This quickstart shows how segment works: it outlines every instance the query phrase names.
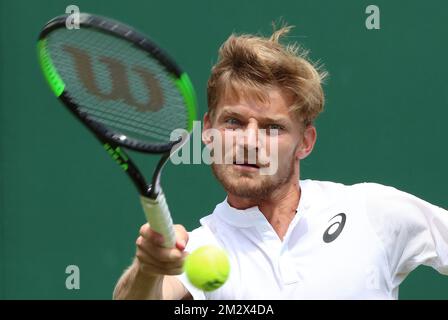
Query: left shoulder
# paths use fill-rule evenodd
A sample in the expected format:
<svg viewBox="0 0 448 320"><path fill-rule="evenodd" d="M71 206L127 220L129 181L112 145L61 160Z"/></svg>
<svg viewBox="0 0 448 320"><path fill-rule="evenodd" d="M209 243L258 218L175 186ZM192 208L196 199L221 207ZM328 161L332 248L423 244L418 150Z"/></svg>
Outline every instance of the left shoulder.
<svg viewBox="0 0 448 320"><path fill-rule="evenodd" d="M377 183L365 182L349 185L337 182L313 180L308 179L300 181L300 184L304 191L306 193L314 195L314 197L322 199L335 200L339 199L340 200L350 198L353 200L358 199L365 198L365 196L371 196L375 197L378 196L382 197L388 194L398 194L402 192L395 188Z"/></svg>
<svg viewBox="0 0 448 320"><path fill-rule="evenodd" d="M312 196L316 200L326 199L327 203L362 203L368 207L378 209L401 209L398 211L405 211L410 207L430 205L430 204L411 194L400 190L394 187L372 182L363 182L350 185L328 181L304 180L300 182L305 192Z"/></svg>
<svg viewBox="0 0 448 320"><path fill-rule="evenodd" d="M329 181L325 181L313 180L308 179L304 180L299 183L306 188L311 189L315 192L319 192L331 194L333 193L339 195L345 194L349 195L355 193L362 193L372 195L384 195L388 194L401 195L405 195L406 193L395 188L394 187L372 182L363 182L350 185L336 182Z"/></svg>
<svg viewBox="0 0 448 320"><path fill-rule="evenodd" d="M380 184L378 183L366 182L357 184L351 186L355 191L359 197L365 203L367 211L370 215L378 215L383 214L385 219L391 219L387 221L392 222L396 220L403 224L406 221L410 223L424 223L425 216L444 212L446 214L446 210L406 191L400 190L394 187Z"/></svg>

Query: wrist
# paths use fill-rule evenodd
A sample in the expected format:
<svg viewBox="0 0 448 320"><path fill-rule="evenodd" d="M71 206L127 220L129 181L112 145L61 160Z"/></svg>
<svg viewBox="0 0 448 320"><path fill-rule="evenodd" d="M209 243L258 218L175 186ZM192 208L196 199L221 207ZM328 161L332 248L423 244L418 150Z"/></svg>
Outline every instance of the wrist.
<svg viewBox="0 0 448 320"><path fill-rule="evenodd" d="M135 261L135 267L136 277L146 279L144 280L155 282L159 279L163 279L163 275L155 273L148 269L151 269L146 264L142 263L137 259Z"/></svg>

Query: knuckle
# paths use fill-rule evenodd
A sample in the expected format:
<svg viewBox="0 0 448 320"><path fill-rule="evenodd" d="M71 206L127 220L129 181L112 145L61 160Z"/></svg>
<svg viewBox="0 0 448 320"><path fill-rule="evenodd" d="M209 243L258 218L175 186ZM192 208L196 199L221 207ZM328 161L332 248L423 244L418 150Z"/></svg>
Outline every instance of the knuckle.
<svg viewBox="0 0 448 320"><path fill-rule="evenodd" d="M176 249L171 249L171 250L167 252L166 256L167 256L168 261L173 262L175 262L181 259L181 253Z"/></svg>
<svg viewBox="0 0 448 320"><path fill-rule="evenodd" d="M143 234L147 233L147 226L148 224L146 223L144 224L140 227L139 232L140 235L145 235Z"/></svg>
<svg viewBox="0 0 448 320"><path fill-rule="evenodd" d="M153 248L151 251L151 259L155 262L159 263L163 263L165 259L164 258L164 253L162 248L162 250L158 248Z"/></svg>
<svg viewBox="0 0 448 320"><path fill-rule="evenodd" d="M143 238L144 237L140 236L136 239L135 245L136 243L137 247L141 247L143 243Z"/></svg>
<svg viewBox="0 0 448 320"><path fill-rule="evenodd" d="M136 257L139 261L143 261L144 260L146 255L141 251L139 249L136 253Z"/></svg>
<svg viewBox="0 0 448 320"><path fill-rule="evenodd" d="M155 248L157 249L153 250L154 258L157 259L158 262L163 263L169 262L169 252L167 249L161 248Z"/></svg>
<svg viewBox="0 0 448 320"><path fill-rule="evenodd" d="M156 253L157 259L159 262L164 263L169 262L169 257L168 253L165 252L167 251L161 250Z"/></svg>

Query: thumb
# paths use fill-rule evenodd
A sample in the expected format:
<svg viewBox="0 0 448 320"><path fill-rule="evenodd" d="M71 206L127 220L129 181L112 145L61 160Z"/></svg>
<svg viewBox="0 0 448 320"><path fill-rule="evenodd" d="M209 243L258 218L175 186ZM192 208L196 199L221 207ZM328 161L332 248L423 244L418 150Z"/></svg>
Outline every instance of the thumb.
<svg viewBox="0 0 448 320"><path fill-rule="evenodd" d="M185 228L181 225L176 225L172 226L174 227L176 243L176 248L177 248L182 251L185 249L187 243L189 238L188 233Z"/></svg>

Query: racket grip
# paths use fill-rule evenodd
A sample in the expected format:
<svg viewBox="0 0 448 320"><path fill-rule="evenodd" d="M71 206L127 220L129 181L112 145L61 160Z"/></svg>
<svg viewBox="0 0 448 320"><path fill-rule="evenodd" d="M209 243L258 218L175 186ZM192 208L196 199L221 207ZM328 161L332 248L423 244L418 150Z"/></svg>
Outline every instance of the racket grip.
<svg viewBox="0 0 448 320"><path fill-rule="evenodd" d="M166 200L164 193L161 190L156 199L152 199L144 196L140 196L140 198L146 218L151 228L155 231L163 235L164 239L164 243L163 246L167 248L173 248L175 245L175 235L171 216Z"/></svg>

